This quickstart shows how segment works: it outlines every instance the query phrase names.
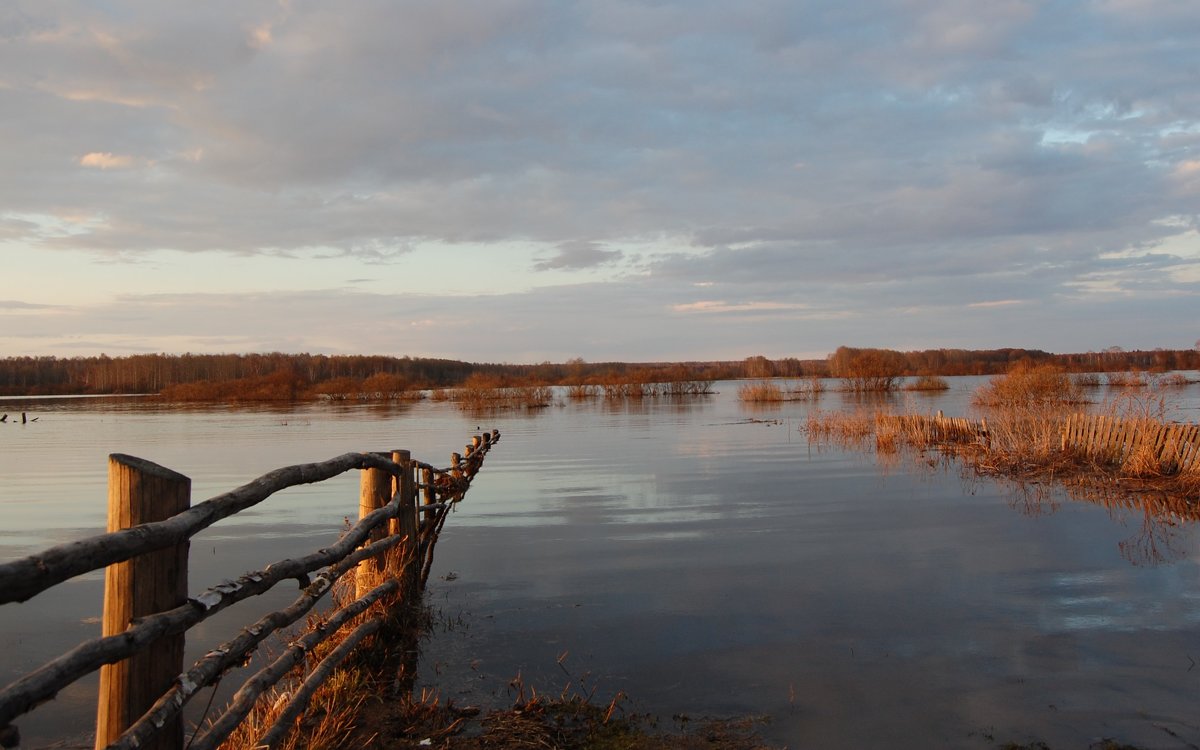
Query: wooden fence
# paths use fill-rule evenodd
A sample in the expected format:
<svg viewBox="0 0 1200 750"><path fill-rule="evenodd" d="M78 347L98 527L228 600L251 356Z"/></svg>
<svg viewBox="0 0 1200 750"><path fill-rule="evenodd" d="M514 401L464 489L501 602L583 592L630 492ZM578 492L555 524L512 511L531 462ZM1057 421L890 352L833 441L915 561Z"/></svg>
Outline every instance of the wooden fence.
<svg viewBox="0 0 1200 750"><path fill-rule="evenodd" d="M0 605L24 601L72 577L106 568L102 636L80 644L0 690L0 743L9 748L20 742L14 721L88 673L101 671L95 748L180 750L183 746L183 708L201 689L215 684L227 670L243 665L263 641L304 617L344 574L355 572L355 599L328 616L326 624L294 640L278 658L247 679L222 714L188 741L189 750L211 750L225 740L250 712L257 698L291 672L313 648L348 624L355 627L294 692L278 720L259 741L259 747L275 748L284 740L316 688L361 641L382 627L383 616L359 617L375 603L414 602L429 575L434 546L453 504L461 500L500 432L476 435L444 470L412 459L408 451L345 454L326 461L280 468L234 490L189 508L190 479L175 472L136 457L113 454L109 460L109 533L54 547L0 566ZM282 560L188 598L186 590L189 538L216 522L255 505L287 487L326 480L355 468L361 472L359 519L334 545L298 558ZM188 629L238 602L260 594L286 580L300 580L303 592L287 608L265 615L182 671L184 634Z"/></svg>
<svg viewBox="0 0 1200 750"><path fill-rule="evenodd" d="M1062 450L1072 450L1100 463L1122 464L1131 459L1146 459L1169 473L1183 473L1200 472L1200 425L1184 423L1166 423L1150 419L1115 418L1102 415L1075 414L1068 418L1062 432Z"/></svg>

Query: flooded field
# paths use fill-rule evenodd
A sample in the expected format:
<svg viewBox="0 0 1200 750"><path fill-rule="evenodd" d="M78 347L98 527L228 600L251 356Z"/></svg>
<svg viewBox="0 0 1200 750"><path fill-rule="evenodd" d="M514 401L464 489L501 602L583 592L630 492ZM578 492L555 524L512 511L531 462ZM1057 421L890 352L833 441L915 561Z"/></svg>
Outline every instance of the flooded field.
<svg viewBox="0 0 1200 750"><path fill-rule="evenodd" d="M441 539L428 595L439 625L423 645L420 683L461 704L506 704L513 679L557 695L569 681L607 698L624 690L632 710L671 716L767 715L763 738L788 747L994 747L1004 742L1041 740L1053 747L1081 747L1105 737L1149 747L1190 747L1200 743L1194 707L1200 694L1200 542L1194 522L1132 505L1073 498L1060 488L1019 486L963 475L953 463L905 458L882 461L871 453L810 444L801 429L812 403L798 401L754 409L736 400L737 383L717 383L717 395L682 400L566 402L537 411L469 414L445 403L178 409L132 399L4 401L0 411L26 412L38 422L0 425L0 560L103 529L107 453L123 452L149 459L191 476L195 503L282 465L326 459L346 451L408 449L419 459L442 465L477 428L499 428L504 436ZM292 490L205 532L193 541L190 590L328 544L357 507L357 476ZM97 631L102 576L93 573L23 604L0 607L0 681L5 683ZM94 681L79 685L19 723L31 746L86 733L92 720ZM952 378L948 393L896 395L893 408L964 415L978 378ZM251 618L236 607L202 626L188 645L199 654ZM1200 422L1200 387L1194 384L1171 394L1174 418ZM855 407L831 390L815 403L821 410Z"/></svg>

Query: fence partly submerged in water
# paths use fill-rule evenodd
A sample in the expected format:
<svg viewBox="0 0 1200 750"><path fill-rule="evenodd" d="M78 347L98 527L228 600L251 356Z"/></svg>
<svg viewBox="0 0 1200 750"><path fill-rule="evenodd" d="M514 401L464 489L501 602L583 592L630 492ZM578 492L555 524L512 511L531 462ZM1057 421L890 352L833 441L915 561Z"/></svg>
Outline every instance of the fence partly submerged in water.
<svg viewBox="0 0 1200 750"><path fill-rule="evenodd" d="M277 747L287 735L315 690L360 642L381 628L387 612L362 615L376 603L390 605L416 601L428 577L435 543L451 509L462 499L500 433L496 430L473 437L463 454L452 453L450 466L442 469L412 459L409 451L345 454L326 461L280 468L238 488L190 508L190 478L143 459L114 453L109 460L109 532L0 565L0 605L24 601L77 575L106 568L102 636L82 643L0 690L0 743L9 748L20 742L13 722L85 675L100 670L96 748L159 748L174 750L184 747L183 708L201 689L214 685L229 669L243 665L265 640L306 616L346 573L355 572L354 595L317 627L292 641L280 656L246 680L222 714L188 741L190 750L212 750L241 724L259 698L293 671L321 643L349 625L355 629L315 667L259 742L260 747ZM210 525L253 506L285 488L326 480L354 469L361 471L359 519L335 544L302 557L282 560L188 598L186 587L189 539ZM287 608L265 615L183 671L184 635L188 629L236 603L258 595L287 580L299 580L303 591Z"/></svg>

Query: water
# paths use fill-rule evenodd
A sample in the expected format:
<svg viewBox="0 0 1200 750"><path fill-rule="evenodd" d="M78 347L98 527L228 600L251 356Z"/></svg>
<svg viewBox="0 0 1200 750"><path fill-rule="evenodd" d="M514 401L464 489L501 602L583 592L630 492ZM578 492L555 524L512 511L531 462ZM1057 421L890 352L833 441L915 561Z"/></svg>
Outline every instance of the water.
<svg viewBox="0 0 1200 750"><path fill-rule="evenodd" d="M765 738L792 747L992 747L1004 741L1044 740L1053 747L1083 747L1101 736L1158 748L1200 743L1194 707L1200 694L1200 540L1191 522L1158 523L1138 509L1074 501L1058 490L1029 495L1004 484L964 477L953 464L905 459L881 462L869 453L810 446L800 431L809 403L750 409L736 400L736 383L722 383L716 396L680 402L568 403L535 412L470 415L436 402L382 406L312 404L277 409L163 408L141 400L10 402L0 408L39 416L38 423L0 428L0 560L103 529L107 453L124 451L191 475L196 502L283 465L324 459L349 451L409 448L417 458L442 465L477 428L499 428L504 436L441 539L428 595L441 623L424 645L419 683L458 703L505 705L513 678L555 695L568 683L608 699L620 689L631 696L630 709L672 716L768 714ZM190 591L329 543L357 508L357 476L293 489L208 530L194 541ZM90 574L24 604L0 606L0 681L7 682L98 630L101 574ZM86 733L92 721L95 681L81 684L17 723L33 743ZM949 393L898 395L896 406L963 415L977 379L962 378ZM252 619L239 605L189 635L189 651L201 653ZM1200 387L1193 385L1173 396L1176 417L1196 421ZM847 408L837 393L825 393L820 409ZM261 605L287 603L296 592L289 586Z"/></svg>

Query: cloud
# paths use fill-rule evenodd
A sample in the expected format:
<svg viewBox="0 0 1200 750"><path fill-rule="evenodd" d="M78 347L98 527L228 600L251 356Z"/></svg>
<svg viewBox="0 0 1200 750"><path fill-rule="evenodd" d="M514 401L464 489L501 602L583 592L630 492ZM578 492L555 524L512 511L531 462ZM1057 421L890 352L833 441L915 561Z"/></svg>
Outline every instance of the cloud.
<svg viewBox="0 0 1200 750"><path fill-rule="evenodd" d="M128 168L134 164L134 159L126 155L115 155L109 152L90 152L79 158L79 164L85 167L103 169L109 169Z"/></svg>
<svg viewBox="0 0 1200 750"><path fill-rule="evenodd" d="M568 279L603 282L585 289L593 313L637 308L657 322L627 346L654 359L653 347L740 349L749 317L825 316L828 327L797 345L807 349L877 336L948 341L977 329L980 339L1031 309L1057 310L1064 322L1102 295L1114 307L1089 309L1089 315L1174 310L1162 299L1195 299L1195 261L1177 239L1199 220L1200 101L1195 96L1194 51L1200 44L1200 21L1186 0L1103 0L1070 6L1009 0L968 7L943 0L730 4L676 0L644 4L600 1L474 0L459 4L370 0L348 8L301 2L174 5L131 0L101 4L66 0L0 9L0 207L0 241L53 267L58 251L132 264L164 251L279 260L261 282L264 294L287 286L290 270L317 257L373 265L329 278L398 272L396 284L440 284L413 248L485 247L530 274L521 282L497 280L485 306L514 316L513 351L541 353L522 338L541 326L548 349L558 331L525 308L561 299L538 288ZM1065 349L1091 334L1066 321L1046 348ZM298 338L264 331L244 343L282 346ZM921 319L929 309L968 310L960 320ZM603 330L579 342L617 354ZM340 346L332 330L305 341ZM352 314L322 297L327 314ZM1007 299L1026 304L967 307ZM1141 314L1142 332L1159 328Z"/></svg>
<svg viewBox="0 0 1200 750"><path fill-rule="evenodd" d="M569 269L585 269L615 263L623 257L623 253L618 250L606 250L599 243L575 241L558 244L555 256L539 260L533 265L534 269L539 271Z"/></svg>
<svg viewBox="0 0 1200 750"><path fill-rule="evenodd" d="M807 309L808 305L800 304L773 302L753 302L730 304L723 300L718 301L702 301L672 305L671 310L678 313L720 314L737 313L756 313L787 312Z"/></svg>

